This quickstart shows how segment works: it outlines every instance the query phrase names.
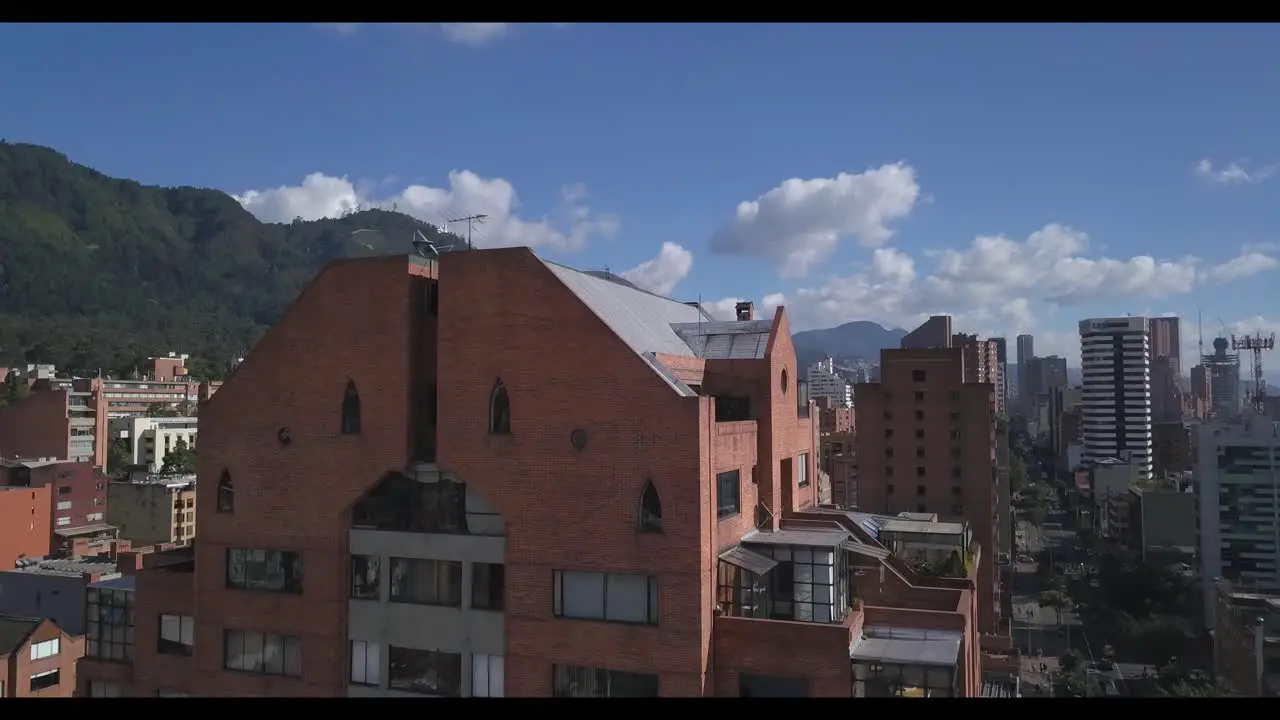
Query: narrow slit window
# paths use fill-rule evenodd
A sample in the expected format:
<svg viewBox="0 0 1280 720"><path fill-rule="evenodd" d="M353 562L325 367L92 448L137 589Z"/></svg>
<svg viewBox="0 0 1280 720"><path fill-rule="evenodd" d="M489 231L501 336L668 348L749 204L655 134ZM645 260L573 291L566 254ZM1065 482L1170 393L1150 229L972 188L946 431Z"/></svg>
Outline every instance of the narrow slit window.
<svg viewBox="0 0 1280 720"><path fill-rule="evenodd" d="M502 381L498 379L491 393L490 414L490 424L489 429L491 434L511 434L511 416L509 394Z"/></svg>
<svg viewBox="0 0 1280 720"><path fill-rule="evenodd" d="M646 482L642 495L640 511L640 532L658 533L662 532L662 511L659 493L651 480Z"/></svg>
<svg viewBox="0 0 1280 720"><path fill-rule="evenodd" d="M216 508L219 513L234 513L234 488L229 471L224 470L221 475L217 487Z"/></svg>
<svg viewBox="0 0 1280 720"><path fill-rule="evenodd" d="M361 411L360 398L354 381L348 380L344 394L342 405L342 434L359 434L361 430Z"/></svg>

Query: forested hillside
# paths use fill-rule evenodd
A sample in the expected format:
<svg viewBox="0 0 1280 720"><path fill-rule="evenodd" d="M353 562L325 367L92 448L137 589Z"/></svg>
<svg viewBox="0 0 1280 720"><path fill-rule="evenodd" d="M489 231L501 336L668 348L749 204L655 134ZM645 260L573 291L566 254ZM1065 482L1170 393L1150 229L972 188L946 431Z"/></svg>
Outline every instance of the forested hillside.
<svg viewBox="0 0 1280 720"><path fill-rule="evenodd" d="M43 361L82 373L128 374L144 357L171 350L190 353L200 360L192 367L194 374L217 377L231 359L244 354L320 267L336 258L409 252L415 228L443 246L460 241L435 227L399 213L371 210L336 219L280 224L261 223L224 192L209 189L153 187L104 175L74 162L52 149L31 145L0 143L0 365Z"/></svg>

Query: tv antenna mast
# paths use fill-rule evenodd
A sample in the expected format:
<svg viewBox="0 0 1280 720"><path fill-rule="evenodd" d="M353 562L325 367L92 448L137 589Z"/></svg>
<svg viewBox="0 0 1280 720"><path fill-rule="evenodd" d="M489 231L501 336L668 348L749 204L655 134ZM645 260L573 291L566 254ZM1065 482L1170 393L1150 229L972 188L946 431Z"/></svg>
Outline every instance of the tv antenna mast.
<svg viewBox="0 0 1280 720"><path fill-rule="evenodd" d="M488 215L483 213L479 214L473 214L446 220L447 224L451 224L457 222L467 222L467 235L466 239L468 249L474 249L472 241L472 235L473 225L483 224Z"/></svg>
<svg viewBox="0 0 1280 720"><path fill-rule="evenodd" d="M1264 414L1266 410L1266 389L1263 375L1262 352L1275 349L1275 333L1264 338L1260 332L1250 336L1238 337L1231 335L1232 350L1237 351L1249 351L1252 355L1253 391L1251 401L1255 411L1259 414Z"/></svg>

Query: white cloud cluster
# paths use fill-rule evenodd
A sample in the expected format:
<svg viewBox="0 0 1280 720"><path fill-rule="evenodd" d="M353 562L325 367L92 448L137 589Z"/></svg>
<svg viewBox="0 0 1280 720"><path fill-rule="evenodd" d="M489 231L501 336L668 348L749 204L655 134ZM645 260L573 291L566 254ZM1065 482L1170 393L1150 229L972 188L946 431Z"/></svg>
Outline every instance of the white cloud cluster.
<svg viewBox="0 0 1280 720"><path fill-rule="evenodd" d="M664 242L657 256L619 274L623 278L642 288L661 295L669 295L680 281L688 275L693 266L693 254L675 242Z"/></svg>
<svg viewBox="0 0 1280 720"><path fill-rule="evenodd" d="M1209 183L1221 185L1239 185L1259 183L1265 181L1273 175L1277 169L1273 166L1264 167L1251 170L1247 169L1247 162L1243 160L1229 163L1221 167L1215 167L1214 163L1207 159L1200 159L1193 167L1195 174L1201 179Z"/></svg>
<svg viewBox="0 0 1280 720"><path fill-rule="evenodd" d="M488 215L473 238L476 245L483 247L524 245L559 250L577 250L593 237L611 237L619 231L620 223L616 216L593 212L586 202L586 191L581 185L570 186L563 191L561 204L551 216L533 220L519 217L520 201L512 184L503 178L486 178L467 170L450 172L447 188L411 185L389 196L374 197L372 192L359 188L347 178L315 173L306 176L300 185L248 191L234 196L247 210L266 222L287 222L299 217L306 220L340 216L347 212L376 207L403 212L424 221L443 227L447 220L464 215L483 214ZM452 230L465 232L462 227L454 226Z"/></svg>
<svg viewBox="0 0 1280 720"><path fill-rule="evenodd" d="M417 29L438 30L448 41L472 47L480 47L488 45L498 40L513 35L516 29L514 23L395 23L395 25ZM316 23L318 27L346 36L353 35L361 29L364 23ZM556 23L552 25L558 28L567 27L569 23Z"/></svg>
<svg viewBox="0 0 1280 720"><path fill-rule="evenodd" d="M712 237L710 246L713 251L725 255L762 257L778 262L783 278L804 276L813 265L830 256L842 238L852 236L865 247L882 247L893 234L890 224L909 215L921 197L914 168L900 162L856 174L842 173L832 178L803 179L793 178L753 200L740 203L733 218Z"/></svg>

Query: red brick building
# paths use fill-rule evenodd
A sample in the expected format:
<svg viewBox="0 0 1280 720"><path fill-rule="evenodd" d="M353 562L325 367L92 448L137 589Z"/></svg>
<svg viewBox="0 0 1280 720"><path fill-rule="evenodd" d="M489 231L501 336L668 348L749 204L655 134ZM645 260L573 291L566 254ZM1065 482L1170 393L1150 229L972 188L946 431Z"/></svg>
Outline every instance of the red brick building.
<svg viewBox="0 0 1280 720"><path fill-rule="evenodd" d="M18 488L48 488L51 496L51 505L48 509L48 526L52 534L51 546L53 551L64 549L69 551L76 539L94 540L112 536L115 532L105 521L108 492L108 478L89 462L81 462L50 460L0 460L0 486Z"/></svg>
<svg viewBox="0 0 1280 720"><path fill-rule="evenodd" d="M107 451L107 402L95 380L54 380L40 379L33 382L31 394L19 401L0 409L0 458L50 458L58 460L85 460L100 468L105 466Z"/></svg>
<svg viewBox="0 0 1280 720"><path fill-rule="evenodd" d="M971 524L975 540L987 558L996 556L998 519L995 386L987 382L968 382L964 347L882 350L879 383L863 383L855 386L857 423L858 502L863 511L895 515L901 513L936 514L941 520L966 520ZM995 562L987 562L978 573L982 632L994 632L998 625L998 601Z"/></svg>
<svg viewBox="0 0 1280 720"><path fill-rule="evenodd" d="M0 698L72 697L76 687L76 664L83 651L83 638L66 635L53 621L37 618L0 615Z"/></svg>
<svg viewBox="0 0 1280 720"><path fill-rule="evenodd" d="M92 602L132 607L137 619L127 663L112 662L104 646L90 647L81 665L82 693L109 682L131 695L318 696L531 696L878 695L975 695L980 671L974 621L981 550L972 548L972 571L945 578L922 577L880 545L856 513L815 510L817 427L797 370L786 314L716 323L699 308L541 260L525 248L450 253L439 259L391 257L336 262L320 273L200 413L199 539L191 557L167 552L146 556L143 570Z"/></svg>
<svg viewBox="0 0 1280 720"><path fill-rule="evenodd" d="M51 500L53 489L49 487L5 487L0 487L0 570L12 569L19 557L40 558L49 555L52 549L52 523Z"/></svg>

